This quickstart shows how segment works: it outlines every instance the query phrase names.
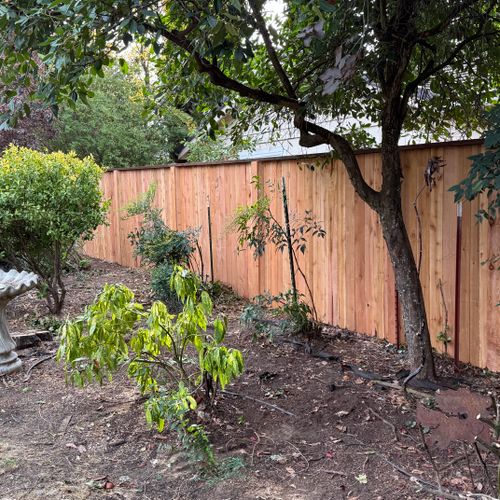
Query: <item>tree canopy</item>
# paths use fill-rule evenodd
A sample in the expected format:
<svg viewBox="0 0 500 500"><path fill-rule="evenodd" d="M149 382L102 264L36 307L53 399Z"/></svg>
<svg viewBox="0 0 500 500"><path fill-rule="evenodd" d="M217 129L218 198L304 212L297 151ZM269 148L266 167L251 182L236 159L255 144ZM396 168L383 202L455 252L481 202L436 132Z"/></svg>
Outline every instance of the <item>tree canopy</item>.
<svg viewBox="0 0 500 500"><path fill-rule="evenodd" d="M148 46L156 56L159 79L155 84L157 98L192 104L216 128L215 116L225 114L229 107L243 126L255 125L256 118L269 117L269 111L287 110L300 119L311 119L319 112L341 120L350 117L362 123L379 123L381 106L391 92L402 89L400 105L405 129L436 136L456 127L467 133L477 125L478 109L496 97L491 77L498 79L498 38L497 12L493 1L431 2L413 1L365 2L288 0L283 18L270 23L265 20L265 2L255 0L202 3L187 1L162 2L65 0L49 3L39 0L25 0L0 6L0 27L5 33L1 60L12 70L4 72L7 80L37 79L41 69L32 59L37 53L45 64L44 75L35 92L57 108L65 100L86 100L93 75L103 76L105 67L132 41ZM11 92L4 95L10 106L9 120L16 108L15 95ZM400 39L398 54L394 53L393 39ZM337 132L347 132L340 126Z"/></svg>

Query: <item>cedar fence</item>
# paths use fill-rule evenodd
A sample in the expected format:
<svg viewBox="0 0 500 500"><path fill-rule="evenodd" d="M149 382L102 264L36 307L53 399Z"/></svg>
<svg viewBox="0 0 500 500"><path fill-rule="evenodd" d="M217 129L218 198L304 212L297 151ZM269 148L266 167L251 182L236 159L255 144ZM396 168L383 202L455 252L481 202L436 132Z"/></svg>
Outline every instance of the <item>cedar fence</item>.
<svg viewBox="0 0 500 500"><path fill-rule="evenodd" d="M392 269L376 214L357 197L340 161L304 156L295 158L227 162L216 164L183 164L107 171L102 182L104 196L112 200L109 218L110 225L97 230L94 240L85 246L90 256L132 267L138 266L127 236L138 224L138 219L123 220L123 207L144 192L153 181L157 184L156 202L171 228L201 227L200 241L207 273L209 260L207 205L211 207L215 279L231 285L239 294L249 298L267 290L274 294L289 288L287 257L269 248L264 256L255 261L250 250L237 252L237 236L227 228L236 207L256 201L257 193L250 180L257 175L264 181L280 182L283 175L286 179L290 210L298 214L311 209L326 230L326 239L315 239L300 260L314 293L317 310L322 321L398 343L402 341L401 323ZM444 328L447 313L449 326L448 334L452 339L447 352L453 356L458 335L458 354L461 361L500 371L500 307L495 307L500 299L500 272L492 265L480 264L500 252L500 224L477 223L474 213L487 202L483 199L464 204L461 231L461 242L457 252L457 207L448 188L466 176L470 163L468 157L481 151L480 141L462 141L401 148L404 173L402 201L407 226L415 254L418 250L418 225L413 203L424 182L424 170L431 156L441 156L447 165L442 170L432 191L424 189L417 204L421 220L423 250L421 276L431 334L436 348L442 352L445 346L435 338ZM380 187L380 157L378 151L359 152L358 158L366 180L376 189ZM274 214L281 219L283 210L278 195L271 204ZM459 329L457 333L455 304L459 304ZM457 258L460 263L459 284L457 288ZM298 276L298 285L304 292L304 285Z"/></svg>

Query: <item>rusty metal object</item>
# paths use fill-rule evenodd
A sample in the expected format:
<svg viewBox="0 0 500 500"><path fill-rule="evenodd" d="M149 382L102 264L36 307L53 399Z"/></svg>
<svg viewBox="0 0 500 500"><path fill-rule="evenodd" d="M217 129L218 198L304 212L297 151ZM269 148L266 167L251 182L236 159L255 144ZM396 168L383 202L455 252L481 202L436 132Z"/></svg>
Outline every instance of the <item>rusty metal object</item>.
<svg viewBox="0 0 500 500"><path fill-rule="evenodd" d="M430 433L426 438L428 445L435 445L442 449L448 448L452 441L464 441L472 444L479 438L486 443L493 441L489 427L483 422L478 419L479 414L483 419L491 416L489 409L491 402L490 398L471 392L464 387L456 391L452 390L440 391L436 392L436 408L431 408L421 403L417 404L417 422L421 425L430 429Z"/></svg>

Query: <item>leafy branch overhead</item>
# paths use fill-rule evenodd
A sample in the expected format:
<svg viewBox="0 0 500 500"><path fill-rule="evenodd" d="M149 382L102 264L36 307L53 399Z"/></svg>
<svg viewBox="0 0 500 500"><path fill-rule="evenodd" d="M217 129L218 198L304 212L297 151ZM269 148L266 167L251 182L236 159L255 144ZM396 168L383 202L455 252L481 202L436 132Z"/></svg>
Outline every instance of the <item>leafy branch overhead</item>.
<svg viewBox="0 0 500 500"><path fill-rule="evenodd" d="M498 211L500 213L500 105L498 105L488 113L490 126L489 130L485 133L484 144L486 152L471 157L472 163L468 176L459 183L450 189L455 193L455 201L458 202L464 200L470 201L476 198L482 193L486 194L488 202L487 209L481 209L476 215L481 220L487 219L492 220L496 219Z"/></svg>

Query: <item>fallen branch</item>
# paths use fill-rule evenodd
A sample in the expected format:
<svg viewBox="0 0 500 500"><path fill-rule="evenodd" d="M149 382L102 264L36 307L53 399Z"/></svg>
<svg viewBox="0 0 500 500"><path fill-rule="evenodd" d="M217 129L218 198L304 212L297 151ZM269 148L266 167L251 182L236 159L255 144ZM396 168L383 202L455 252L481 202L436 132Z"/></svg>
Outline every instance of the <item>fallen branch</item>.
<svg viewBox="0 0 500 500"><path fill-rule="evenodd" d="M276 405L274 405L265 401L246 395L226 390L223 390L222 393L251 400L274 409L292 417L296 417L296 415Z"/></svg>
<svg viewBox="0 0 500 500"><path fill-rule="evenodd" d="M373 382L384 387L386 387L403 392L405 392L411 393L423 398L428 398L430 395L430 393L422 392L417 390L410 387L406 387L406 391L404 391L403 387L399 384L380 380L374 380Z"/></svg>
<svg viewBox="0 0 500 500"><path fill-rule="evenodd" d="M288 441L285 442L288 444L296 450L304 460L306 463L306 468L300 472L304 473L308 471L310 467L310 465L309 461L305 456L300 450L300 449L290 442Z"/></svg>
<svg viewBox="0 0 500 500"><path fill-rule="evenodd" d="M397 442L398 440L397 430L394 424L391 423L370 407L368 405L368 410L375 416L391 428L394 434L394 442Z"/></svg>
<svg viewBox="0 0 500 500"><path fill-rule="evenodd" d="M435 477L439 488L438 488L441 493L442 491L442 485L439 470L436 464L428 445L426 440L425 439L424 431L423 430L422 425L418 424L419 431L423 446L430 460L432 466L435 473ZM474 484L473 481L472 484Z"/></svg>
<svg viewBox="0 0 500 500"><path fill-rule="evenodd" d="M337 475L344 477L347 477L347 474L343 472L334 470L321 469L317 472L323 472L328 474Z"/></svg>
<svg viewBox="0 0 500 500"><path fill-rule="evenodd" d="M56 354L52 354L41 359L34 363L28 370L26 376L23 380L23 382L27 382L30 378L32 370L37 366L46 361L52 359L56 356Z"/></svg>
<svg viewBox="0 0 500 500"><path fill-rule="evenodd" d="M474 448L481 464L486 478L489 484L492 489L495 489L495 487L492 480L488 470L487 465L480 452L477 442L474 443Z"/></svg>

